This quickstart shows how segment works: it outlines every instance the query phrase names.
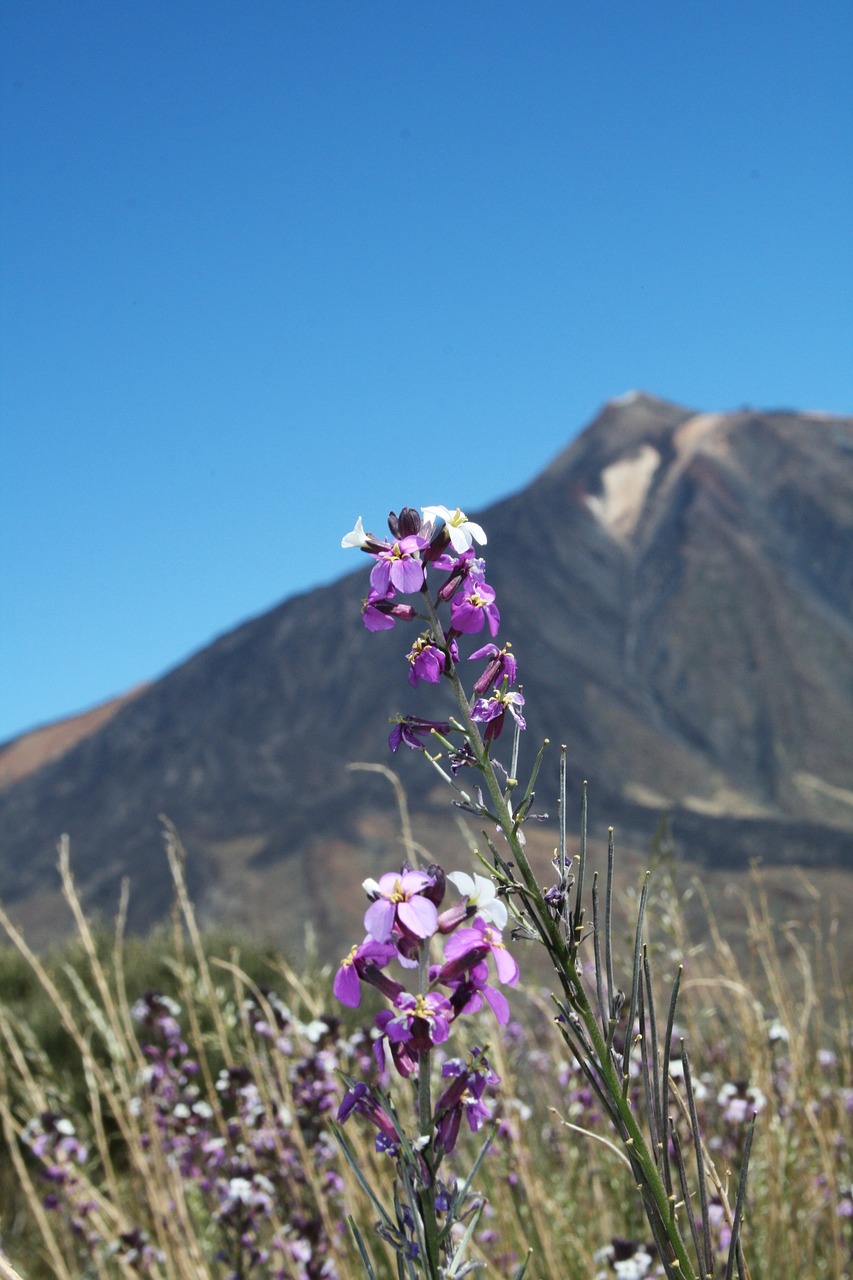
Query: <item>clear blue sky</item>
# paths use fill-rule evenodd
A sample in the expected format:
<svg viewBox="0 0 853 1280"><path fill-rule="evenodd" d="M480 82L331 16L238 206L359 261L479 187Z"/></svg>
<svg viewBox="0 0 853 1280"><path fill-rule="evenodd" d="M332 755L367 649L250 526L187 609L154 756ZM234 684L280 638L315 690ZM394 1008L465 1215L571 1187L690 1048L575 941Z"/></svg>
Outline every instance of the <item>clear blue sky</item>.
<svg viewBox="0 0 853 1280"><path fill-rule="evenodd" d="M390 506L443 503L473 509L526 484L608 399L636 387L700 408L786 407L853 410L853 5L847 0L690 3L330 0L4 1L0 11L2 115L0 565L0 738L83 708L159 674L226 629L288 596L356 567L338 545L358 514L377 529Z"/></svg>

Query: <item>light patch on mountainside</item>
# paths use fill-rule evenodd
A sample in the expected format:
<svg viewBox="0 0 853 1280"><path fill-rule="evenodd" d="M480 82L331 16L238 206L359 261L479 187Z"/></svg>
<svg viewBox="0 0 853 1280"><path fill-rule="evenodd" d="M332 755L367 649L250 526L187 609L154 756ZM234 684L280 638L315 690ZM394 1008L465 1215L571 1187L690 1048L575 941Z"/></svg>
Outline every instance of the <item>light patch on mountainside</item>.
<svg viewBox="0 0 853 1280"><path fill-rule="evenodd" d="M623 794L626 799L646 807L659 810L666 810L672 807L672 801L660 793L640 783L630 782L623 787Z"/></svg>
<svg viewBox="0 0 853 1280"><path fill-rule="evenodd" d="M677 453L683 458L691 455L700 449L720 455L728 452L729 447L727 427L731 426L733 416L719 413L703 413L692 416L675 431L673 439Z"/></svg>
<svg viewBox="0 0 853 1280"><path fill-rule="evenodd" d="M723 787L716 790L712 796L703 796L687 795L682 798L680 803L687 810L712 816L728 816L746 818L773 817L776 811L772 808L762 804L749 795L734 788Z"/></svg>
<svg viewBox="0 0 853 1280"><path fill-rule="evenodd" d="M676 800L664 796L651 788L636 782L629 782L622 788L625 798L645 807L665 811L680 806L691 811L716 816L748 818L772 816L774 810L760 804L747 794L730 787L718 787L712 795L702 796L686 794Z"/></svg>
<svg viewBox="0 0 853 1280"><path fill-rule="evenodd" d="M796 771L792 777L792 781L802 792L809 793L840 803L853 807L853 790L842 788L829 783L817 776L803 771Z"/></svg>
<svg viewBox="0 0 853 1280"><path fill-rule="evenodd" d="M660 453L649 444L644 444L632 457L616 461L601 472L602 495L587 495L586 503L596 518L617 540L624 541L633 533L642 510L653 477L660 463Z"/></svg>

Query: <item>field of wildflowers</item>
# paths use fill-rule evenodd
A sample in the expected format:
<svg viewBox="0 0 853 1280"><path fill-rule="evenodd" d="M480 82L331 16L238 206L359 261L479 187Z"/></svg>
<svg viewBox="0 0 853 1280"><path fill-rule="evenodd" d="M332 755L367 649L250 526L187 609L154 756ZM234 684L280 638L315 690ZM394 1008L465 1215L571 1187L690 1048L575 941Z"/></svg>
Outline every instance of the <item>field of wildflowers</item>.
<svg viewBox="0 0 853 1280"><path fill-rule="evenodd" d="M447 718L399 717L388 745L422 752L431 783L437 771L451 790L452 803L480 829L475 854L460 840L459 866L440 867L404 841L404 859L365 881L364 937L346 950L334 974L311 962L303 972L241 940L201 937L186 890L178 835L167 831L167 852L175 886L173 927L145 943L123 937L124 903L112 938L92 928L75 893L67 843L60 848L60 874L78 934L74 946L40 959L0 909L9 945L0 955L0 1117L6 1146L0 1160L0 1278L153 1276L168 1280L259 1277L454 1277L469 1274L598 1280L656 1277L847 1280L853 1275L853 1079L848 977L835 964L832 937L777 934L757 875L746 904L754 971L749 982L707 904L706 946L694 952L665 862L635 895L619 881L612 839L602 875L591 873L582 813L580 856L569 858L564 789L552 857L533 866L524 827L536 818L536 762L526 783L517 777L524 704L515 650L498 640L501 613L479 552L487 534L458 510L430 507L389 516L389 538L366 533L360 519L343 541L373 561L362 621L373 632L420 624L407 655L409 685L444 684L450 696ZM469 660L478 663L469 694L460 678Z"/></svg>

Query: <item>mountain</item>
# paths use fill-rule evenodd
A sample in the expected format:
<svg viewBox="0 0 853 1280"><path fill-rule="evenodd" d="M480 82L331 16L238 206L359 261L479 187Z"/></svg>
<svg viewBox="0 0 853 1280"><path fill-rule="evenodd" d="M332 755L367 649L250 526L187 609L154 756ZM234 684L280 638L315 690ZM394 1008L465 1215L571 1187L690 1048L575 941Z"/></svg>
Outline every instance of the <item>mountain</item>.
<svg viewBox="0 0 853 1280"><path fill-rule="evenodd" d="M637 392L607 404L596 418L527 488L475 515L488 531L487 566L502 610L501 638L513 641L527 697L527 758L545 737L568 745L572 805L589 779L593 829L611 823L641 846L668 812L677 853L712 866L745 867L749 861L853 868L853 419L787 411L703 414ZM392 790L381 773L348 770L353 760L393 765L438 846L453 841L448 794L417 753L387 751L388 719L396 713L442 714L441 690L408 687L404 656L415 634L404 625L373 636L360 624L370 562L352 551L357 570L328 587L297 596L218 639L162 678L65 734L54 725L49 750L27 735L0 749L0 899L41 939L62 926L57 912L55 846L61 832L70 832L75 874L89 905L113 914L122 877L131 877L131 927L142 929L165 913L171 900L158 815L169 815L188 849L187 873L204 920L230 916L300 932L311 919L324 944L338 932L357 880L398 855ZM556 791L557 746L547 756L537 795L547 810ZM391 501L417 503L421 495L389 495Z"/></svg>

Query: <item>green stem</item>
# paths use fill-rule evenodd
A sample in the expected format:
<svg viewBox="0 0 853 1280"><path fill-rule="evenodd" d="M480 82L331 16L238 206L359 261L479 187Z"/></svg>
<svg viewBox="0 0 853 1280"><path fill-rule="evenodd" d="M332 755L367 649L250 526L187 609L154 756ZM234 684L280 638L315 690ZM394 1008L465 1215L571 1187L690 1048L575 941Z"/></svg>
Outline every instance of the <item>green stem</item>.
<svg viewBox="0 0 853 1280"><path fill-rule="evenodd" d="M582 1021L598 1059L594 1064L619 1120L620 1136L628 1149L633 1167L639 1170L673 1252L670 1265L685 1280L697 1279L675 1218L674 1209L651 1153L622 1088L623 1082L616 1068L578 973L573 956L536 880L518 835L518 823L513 817L477 725L471 718L469 703L455 668L448 653L446 671L458 706L460 720L486 784L492 805L521 876L528 913L555 966L567 999ZM428 596L423 594L434 639L447 652L447 642L439 618Z"/></svg>
<svg viewBox="0 0 853 1280"><path fill-rule="evenodd" d="M439 1228L436 1218L433 1168L431 1158L432 1116L430 1082L431 1054L429 1050L418 1052L418 1106L419 1134L426 1140L420 1153L429 1170L429 1177L425 1180L418 1178L420 1184L416 1194L422 1223L427 1256L423 1261L430 1280L439 1280L440 1268ZM423 941L419 955L419 992L425 996L429 988L429 941Z"/></svg>

